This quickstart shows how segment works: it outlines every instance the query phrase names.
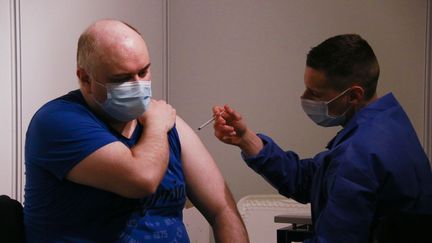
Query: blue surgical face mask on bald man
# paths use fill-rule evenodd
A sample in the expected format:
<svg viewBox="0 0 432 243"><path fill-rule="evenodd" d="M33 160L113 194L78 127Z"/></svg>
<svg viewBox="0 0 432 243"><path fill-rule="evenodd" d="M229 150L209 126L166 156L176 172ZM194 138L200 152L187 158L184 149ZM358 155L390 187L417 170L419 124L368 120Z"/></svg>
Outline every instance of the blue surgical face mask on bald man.
<svg viewBox="0 0 432 243"><path fill-rule="evenodd" d="M130 81L130 82L103 84L95 81L98 85L104 86L107 92L106 96L106 100L102 103L98 102L93 96L94 101L99 104L103 110L113 118L119 121L125 122L130 121L137 118L145 112L150 104L152 94L151 87L151 81L147 80L141 80L139 81Z"/></svg>
<svg viewBox="0 0 432 243"><path fill-rule="evenodd" d="M324 127L328 127L342 125L346 122L346 114L351 106L348 107L342 114L337 116L333 116L329 115L329 110L328 105L335 100L336 100L348 92L352 88L348 88L337 96L332 99L328 101L318 101L307 99L301 98L301 102L303 109L308 116L317 124Z"/></svg>

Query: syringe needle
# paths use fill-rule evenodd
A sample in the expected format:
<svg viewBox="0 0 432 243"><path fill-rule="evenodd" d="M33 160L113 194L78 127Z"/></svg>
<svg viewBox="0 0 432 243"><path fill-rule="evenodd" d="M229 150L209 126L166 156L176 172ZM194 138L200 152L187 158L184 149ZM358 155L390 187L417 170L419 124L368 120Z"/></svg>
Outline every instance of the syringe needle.
<svg viewBox="0 0 432 243"><path fill-rule="evenodd" d="M218 116L215 116L213 117L209 120L200 126L198 129L199 130L203 129L205 127L215 120L217 117ZM223 114L224 112L223 110L219 115Z"/></svg>

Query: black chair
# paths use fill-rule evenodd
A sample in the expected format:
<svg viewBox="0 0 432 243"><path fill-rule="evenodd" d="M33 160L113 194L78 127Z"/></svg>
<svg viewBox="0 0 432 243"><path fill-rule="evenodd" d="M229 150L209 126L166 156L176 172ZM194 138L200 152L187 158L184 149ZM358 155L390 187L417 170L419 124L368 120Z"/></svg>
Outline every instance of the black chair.
<svg viewBox="0 0 432 243"><path fill-rule="evenodd" d="M285 243L298 242L302 242L307 239L312 237L313 236L312 225L308 224L296 224L294 223L290 226L288 226L277 230L277 243Z"/></svg>
<svg viewBox="0 0 432 243"><path fill-rule="evenodd" d="M417 214L402 212L396 212L382 219L379 223L375 230L374 238L373 243L378 243L432 243L432 215Z"/></svg>
<svg viewBox="0 0 432 243"><path fill-rule="evenodd" d="M4 195L0 195L0 242L16 243L20 243L25 242L25 235L23 217L23 208L20 202L16 200L12 199L8 196Z"/></svg>
<svg viewBox="0 0 432 243"><path fill-rule="evenodd" d="M395 212L381 220L374 229L369 241L373 243L432 243L432 215L418 214L402 212ZM311 225L298 225L294 224L291 226L277 230L277 243L301 242L313 236Z"/></svg>

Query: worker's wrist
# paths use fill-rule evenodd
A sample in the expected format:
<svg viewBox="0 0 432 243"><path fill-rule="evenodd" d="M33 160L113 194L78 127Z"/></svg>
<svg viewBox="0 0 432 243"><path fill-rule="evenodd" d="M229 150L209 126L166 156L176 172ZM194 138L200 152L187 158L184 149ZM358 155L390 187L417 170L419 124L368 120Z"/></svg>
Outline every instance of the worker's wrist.
<svg viewBox="0 0 432 243"><path fill-rule="evenodd" d="M263 147L263 143L261 139L252 131L248 129L242 137L241 141L238 146L242 151L244 155L248 157L255 156L260 152Z"/></svg>

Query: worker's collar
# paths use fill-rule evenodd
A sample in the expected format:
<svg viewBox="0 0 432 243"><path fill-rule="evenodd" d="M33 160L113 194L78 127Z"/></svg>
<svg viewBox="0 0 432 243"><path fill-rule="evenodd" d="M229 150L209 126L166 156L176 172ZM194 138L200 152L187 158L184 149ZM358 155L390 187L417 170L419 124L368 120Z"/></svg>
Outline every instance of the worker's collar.
<svg viewBox="0 0 432 243"><path fill-rule="evenodd" d="M384 96L369 104L355 113L353 117L347 122L342 130L338 132L336 136L331 140L329 142L326 147L328 150L333 148L345 140L353 134L353 133L359 126L361 124L368 121L372 118L376 116L376 114L393 106L400 106L392 93L389 93Z"/></svg>

